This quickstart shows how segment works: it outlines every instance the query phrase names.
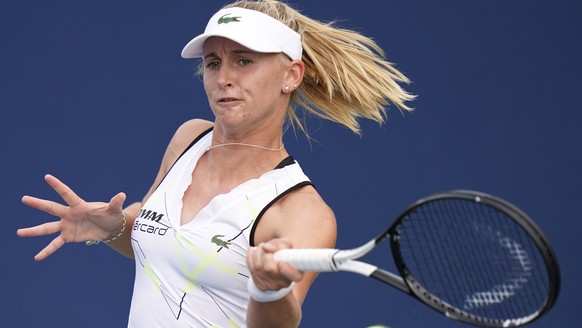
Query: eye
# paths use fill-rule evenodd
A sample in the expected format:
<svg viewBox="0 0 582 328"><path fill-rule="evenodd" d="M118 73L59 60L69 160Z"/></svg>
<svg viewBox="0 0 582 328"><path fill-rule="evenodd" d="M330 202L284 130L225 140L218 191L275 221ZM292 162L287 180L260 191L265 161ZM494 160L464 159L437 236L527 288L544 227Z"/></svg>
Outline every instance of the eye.
<svg viewBox="0 0 582 328"><path fill-rule="evenodd" d="M208 69L215 69L219 67L220 65L221 64L217 61L212 61L208 63L207 63L205 67Z"/></svg>
<svg viewBox="0 0 582 328"><path fill-rule="evenodd" d="M252 64L252 61L249 59L245 58L238 60L239 65L244 66L246 66Z"/></svg>

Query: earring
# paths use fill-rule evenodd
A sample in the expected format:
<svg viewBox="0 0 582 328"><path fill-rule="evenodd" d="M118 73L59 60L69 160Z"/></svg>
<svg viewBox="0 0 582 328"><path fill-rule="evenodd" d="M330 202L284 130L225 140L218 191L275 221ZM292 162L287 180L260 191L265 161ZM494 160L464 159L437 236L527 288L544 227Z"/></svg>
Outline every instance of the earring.
<svg viewBox="0 0 582 328"><path fill-rule="evenodd" d="M290 91L290 87L289 86L285 86L284 91L285 93L289 93Z"/></svg>

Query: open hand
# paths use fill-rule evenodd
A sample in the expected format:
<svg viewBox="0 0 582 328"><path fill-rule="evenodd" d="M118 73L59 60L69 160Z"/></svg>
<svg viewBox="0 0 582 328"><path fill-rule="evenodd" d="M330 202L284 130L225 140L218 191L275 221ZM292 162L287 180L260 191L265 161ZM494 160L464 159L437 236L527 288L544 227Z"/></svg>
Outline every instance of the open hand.
<svg viewBox="0 0 582 328"><path fill-rule="evenodd" d="M84 242L90 240L101 240L110 238L122 229L122 207L127 195L119 193L112 198L109 203L99 202L87 202L78 196L66 185L52 175L46 175L45 180L62 198L68 206L63 205L53 201L27 196L22 197L22 202L26 205L52 215L59 218L59 220L45 223L32 227L19 229L16 234L21 237L34 237L60 233L48 245L35 256L35 260L40 261L48 257L66 243L75 242Z"/></svg>

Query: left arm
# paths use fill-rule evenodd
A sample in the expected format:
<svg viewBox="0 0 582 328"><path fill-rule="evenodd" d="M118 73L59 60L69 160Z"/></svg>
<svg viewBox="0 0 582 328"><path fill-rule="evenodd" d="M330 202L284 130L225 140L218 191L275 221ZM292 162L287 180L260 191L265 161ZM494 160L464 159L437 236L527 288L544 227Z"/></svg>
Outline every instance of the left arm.
<svg viewBox="0 0 582 328"><path fill-rule="evenodd" d="M247 323L249 327L297 327L301 319L301 306L311 285L317 276L314 272L301 272L288 263L275 261L273 255L276 251L286 248L331 248L335 246L336 238L336 223L334 214L312 186L306 186L282 198L267 211L259 223L255 235L255 243L257 247L251 248L247 257L247 264L257 287L262 290L276 290L287 287L295 280L296 283L292 291L280 300L269 302L257 302L251 298L247 312Z"/></svg>

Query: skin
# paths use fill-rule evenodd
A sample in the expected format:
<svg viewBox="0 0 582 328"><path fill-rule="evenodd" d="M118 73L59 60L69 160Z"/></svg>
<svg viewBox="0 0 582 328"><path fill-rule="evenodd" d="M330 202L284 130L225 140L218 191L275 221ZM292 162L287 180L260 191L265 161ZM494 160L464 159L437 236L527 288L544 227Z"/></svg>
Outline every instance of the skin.
<svg viewBox="0 0 582 328"><path fill-rule="evenodd" d="M36 261L44 260L66 243L108 239L121 230L122 209L126 214L128 227L132 226L143 202L147 200L168 170L191 141L209 127L214 126L212 145L234 142L252 144L275 149L281 146L286 108L290 100L290 92L300 84L304 73L304 64L299 60L291 60L282 54L256 53L228 39L213 37L206 41L204 49L204 87L215 121L189 120L179 127L166 149L159 171L150 189L142 201L123 207L126 196L123 192L113 196L109 202L87 202L77 195L65 184L49 174L45 178L46 182L61 196L65 204L28 196L21 198L24 204L55 216L58 220L16 231L21 238L57 234L56 238L35 256ZM336 241L336 221L333 213L313 187L305 186L283 197L266 211L255 231L255 247L250 248L247 255L247 263L255 284L262 290L276 290L289 286L292 281L296 282L293 291L278 301L262 303L250 299L247 311L247 326L252 327L298 327L301 317L301 305L317 274L301 272L288 263L274 261L273 254L278 250L288 248L333 248ZM273 169L280 161L288 156L287 150L273 151L241 146L224 146L214 148L202 156L192 174L192 183L183 196L182 224L194 220L197 213L217 195L227 192L243 182L256 178ZM125 256L133 257L130 240L131 229L126 228L121 237L108 245Z"/></svg>

